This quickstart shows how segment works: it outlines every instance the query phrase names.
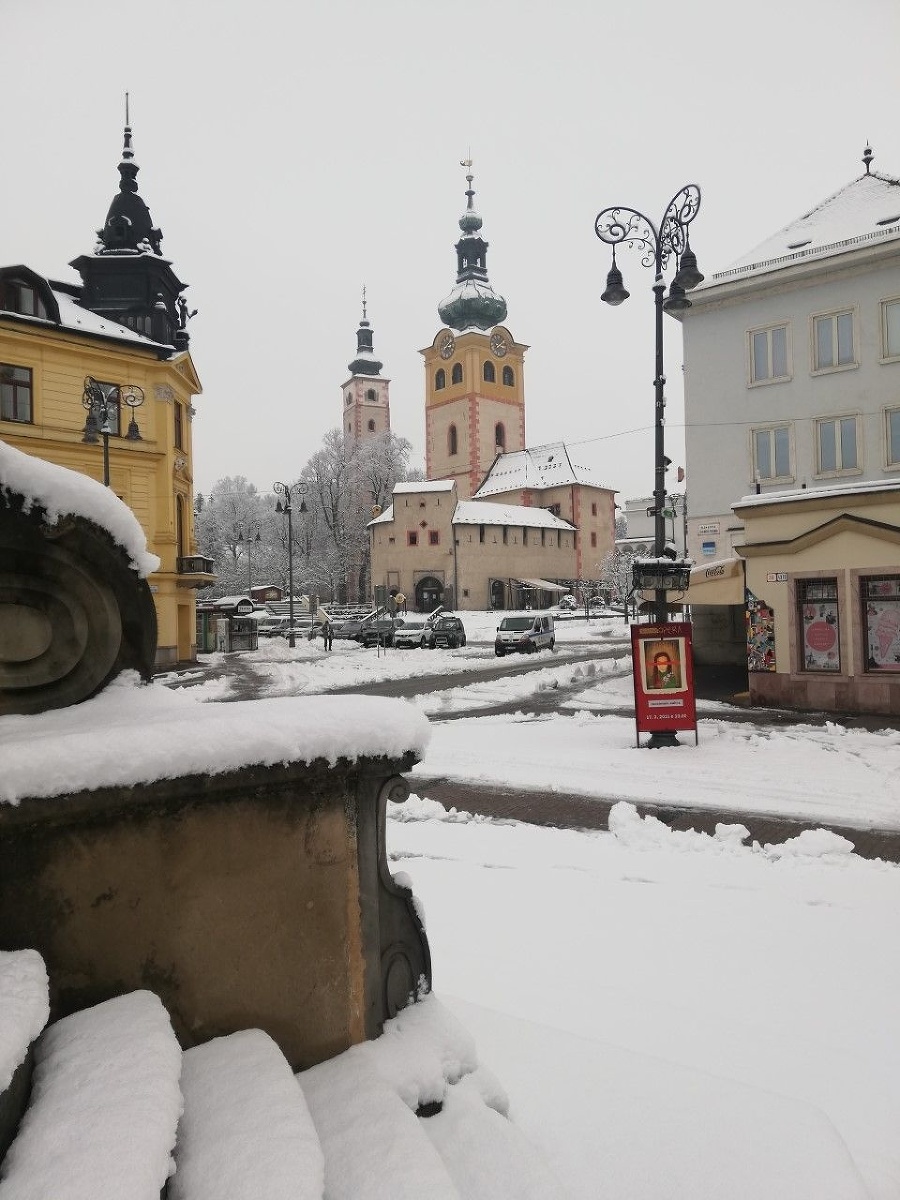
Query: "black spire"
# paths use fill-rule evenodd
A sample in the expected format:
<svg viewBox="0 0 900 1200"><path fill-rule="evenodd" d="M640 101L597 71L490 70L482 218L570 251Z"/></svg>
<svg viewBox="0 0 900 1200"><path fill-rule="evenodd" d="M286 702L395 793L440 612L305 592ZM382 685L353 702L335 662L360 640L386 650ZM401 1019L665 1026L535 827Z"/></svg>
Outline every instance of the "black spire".
<svg viewBox="0 0 900 1200"><path fill-rule="evenodd" d="M375 376L379 375L383 364L375 358L373 350L373 332L369 322L366 318L366 290L364 286L362 294L362 316L357 333L357 356L347 365L352 375L360 375Z"/></svg>
<svg viewBox="0 0 900 1200"><path fill-rule="evenodd" d="M158 343L181 350L186 349L189 341L187 322L192 315L182 294L187 286L177 278L170 261L161 255L161 229L154 226L148 207L138 194L137 175L139 169L134 159L127 93L123 150L118 169L120 176L119 189L111 204L94 253L78 257L69 264L78 271L83 281L81 304L90 310L128 327Z"/></svg>
<svg viewBox="0 0 900 1200"><path fill-rule="evenodd" d="M134 160L132 144L132 133L128 109L128 96L126 93L126 119L122 157L118 167L120 175L119 191L112 201L103 228L97 232L100 242L97 253L128 253L151 252L161 256L162 231L153 225L148 206L138 194L137 174L140 169Z"/></svg>
<svg viewBox="0 0 900 1200"><path fill-rule="evenodd" d="M481 235L482 219L473 207L474 193L471 157L459 164L467 168L467 208L458 222L463 235L455 247L457 254L457 276L456 287L438 306L439 317L450 327L459 330L474 327L485 330L497 325L507 317L506 299L493 291L488 279L486 256L488 244Z"/></svg>

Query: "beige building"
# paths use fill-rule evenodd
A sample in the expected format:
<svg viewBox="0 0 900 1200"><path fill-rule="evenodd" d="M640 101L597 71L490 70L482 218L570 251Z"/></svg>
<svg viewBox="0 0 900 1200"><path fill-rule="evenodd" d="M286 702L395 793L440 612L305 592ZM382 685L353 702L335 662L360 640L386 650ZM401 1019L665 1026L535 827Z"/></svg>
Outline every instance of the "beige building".
<svg viewBox="0 0 900 1200"><path fill-rule="evenodd" d="M578 579L580 532L571 522L545 507L505 502L460 499L453 479L396 484L392 506L370 523L373 586L406 596L409 608L427 612L440 605L461 610L498 608L545 607ZM612 506L612 493L607 492L607 508ZM593 489L602 497L604 489Z"/></svg>

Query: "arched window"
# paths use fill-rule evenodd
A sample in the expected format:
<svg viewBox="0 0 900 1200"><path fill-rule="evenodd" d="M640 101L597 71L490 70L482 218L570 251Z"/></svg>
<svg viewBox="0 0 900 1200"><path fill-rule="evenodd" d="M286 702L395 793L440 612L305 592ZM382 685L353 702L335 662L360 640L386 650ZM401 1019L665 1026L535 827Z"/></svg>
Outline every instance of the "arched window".
<svg viewBox="0 0 900 1200"><path fill-rule="evenodd" d="M507 365L503 367L502 376L502 381L505 386L514 386L515 381L512 367Z"/></svg>
<svg viewBox="0 0 900 1200"><path fill-rule="evenodd" d="M370 432L375 432L375 422L373 419L369 419L367 427Z"/></svg>
<svg viewBox="0 0 900 1200"><path fill-rule="evenodd" d="M506 446L505 439L505 426L501 423L497 423L495 427L495 448L501 451L505 451Z"/></svg>
<svg viewBox="0 0 900 1200"><path fill-rule="evenodd" d="M455 363L453 366L451 379L453 384L461 383L463 379L463 371L461 363Z"/></svg>
<svg viewBox="0 0 900 1200"><path fill-rule="evenodd" d="M435 390L441 390L445 388L446 380L444 368L439 368L435 375Z"/></svg>
<svg viewBox="0 0 900 1200"><path fill-rule="evenodd" d="M366 398L368 402L376 402L376 391L373 389L368 389L366 393Z"/></svg>
<svg viewBox="0 0 900 1200"><path fill-rule="evenodd" d="M483 365L483 378L485 382L491 383L495 382L495 369L493 363L487 359Z"/></svg>
<svg viewBox="0 0 900 1200"><path fill-rule="evenodd" d="M458 442L457 429L455 425L451 424L448 430L448 452L450 456L458 454Z"/></svg>

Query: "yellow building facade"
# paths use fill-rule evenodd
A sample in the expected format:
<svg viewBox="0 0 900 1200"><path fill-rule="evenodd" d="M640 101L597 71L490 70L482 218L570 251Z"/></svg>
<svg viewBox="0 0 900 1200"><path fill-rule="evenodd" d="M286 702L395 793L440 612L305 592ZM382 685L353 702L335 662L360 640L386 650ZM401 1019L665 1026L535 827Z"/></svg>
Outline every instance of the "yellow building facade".
<svg viewBox="0 0 900 1200"><path fill-rule="evenodd" d="M0 438L17 449L103 481L108 466L108 485L133 510L146 535L149 550L160 558L160 569L148 579L158 612L157 664L163 666L196 658L195 589L215 582L211 562L197 556L193 527L192 446L193 399L202 389L189 353L184 288L159 250L161 236L137 192L130 129L126 127L119 193L114 199L94 252L74 260L82 284L53 282L22 266L0 267ZM103 397L107 436L99 432L102 422L84 406L85 394Z"/></svg>

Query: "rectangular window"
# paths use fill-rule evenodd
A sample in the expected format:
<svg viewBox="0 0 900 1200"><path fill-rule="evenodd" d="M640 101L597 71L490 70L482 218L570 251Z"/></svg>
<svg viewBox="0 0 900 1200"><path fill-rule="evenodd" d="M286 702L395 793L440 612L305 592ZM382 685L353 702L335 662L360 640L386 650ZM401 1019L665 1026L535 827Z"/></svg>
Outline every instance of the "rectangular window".
<svg viewBox="0 0 900 1200"><path fill-rule="evenodd" d="M863 627L866 633L866 670L873 672L900 672L900 576L865 577L861 581L861 596L863 611Z"/></svg>
<svg viewBox="0 0 900 1200"><path fill-rule="evenodd" d="M32 387L32 369L0 363L0 419L28 423L33 422Z"/></svg>
<svg viewBox="0 0 900 1200"><path fill-rule="evenodd" d="M407 543L409 547L418 546L418 535L417 531L411 530L407 532Z"/></svg>
<svg viewBox="0 0 900 1200"><path fill-rule="evenodd" d="M429 530L429 545L435 546L439 544L439 531L433 530Z"/></svg>
<svg viewBox="0 0 900 1200"><path fill-rule="evenodd" d="M505 525L502 529L502 541L504 545L508 543L508 529Z"/></svg>
<svg viewBox="0 0 900 1200"><path fill-rule="evenodd" d="M859 466L858 455L857 417L841 418L817 421L818 470L819 474L825 474L857 470Z"/></svg>
<svg viewBox="0 0 900 1200"><path fill-rule="evenodd" d="M751 384L772 382L789 378L788 359L788 325L781 325L750 332Z"/></svg>
<svg viewBox="0 0 900 1200"><path fill-rule="evenodd" d="M596 517L597 513L597 506L596 502L591 502L591 515Z"/></svg>
<svg viewBox="0 0 900 1200"><path fill-rule="evenodd" d="M900 358L900 298L882 303L883 359Z"/></svg>
<svg viewBox="0 0 900 1200"><path fill-rule="evenodd" d="M753 431L754 475L755 480L769 480L792 477L790 446L790 426L780 426L772 428Z"/></svg>
<svg viewBox="0 0 900 1200"><path fill-rule="evenodd" d="M855 365L853 318L852 311L815 317L813 322L814 370L819 371L830 370L840 367Z"/></svg>
<svg viewBox="0 0 900 1200"><path fill-rule="evenodd" d="M485 540L485 526L480 524L479 529L479 542L484 544Z"/></svg>
<svg viewBox="0 0 900 1200"><path fill-rule="evenodd" d="M900 466L900 409L886 410L886 434L887 466Z"/></svg>
<svg viewBox="0 0 900 1200"><path fill-rule="evenodd" d="M527 527L523 527L522 532L522 543L524 547L528 544L528 532Z"/></svg>
<svg viewBox="0 0 900 1200"><path fill-rule="evenodd" d="M591 532L590 539L591 537L591 547L596 549L597 543L597 536L596 532Z"/></svg>
<svg viewBox="0 0 900 1200"><path fill-rule="evenodd" d="M798 580L799 623L802 660L800 669L810 671L841 672L837 585L836 579Z"/></svg>
<svg viewBox="0 0 900 1200"><path fill-rule="evenodd" d="M183 434L183 406L179 403L175 401L174 408L174 443L176 449L184 449Z"/></svg>

